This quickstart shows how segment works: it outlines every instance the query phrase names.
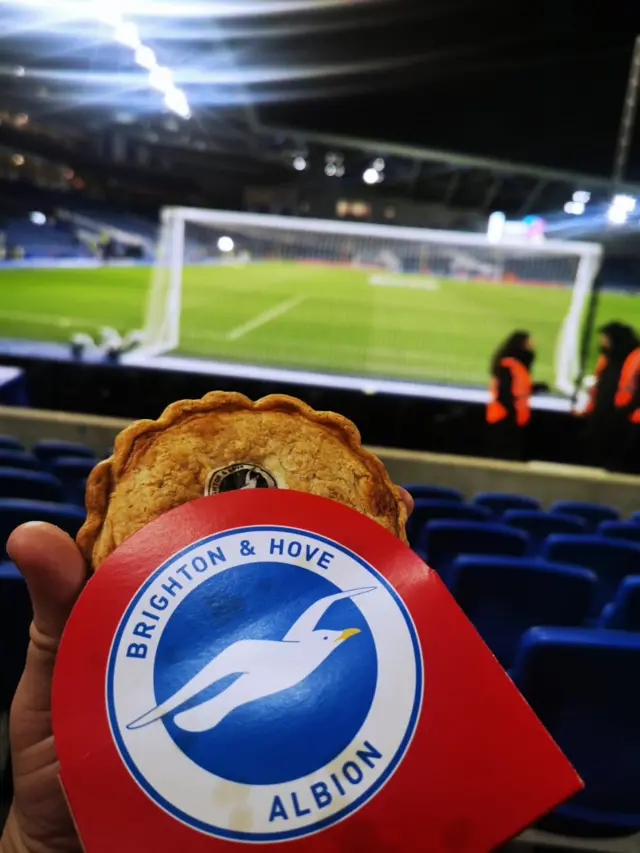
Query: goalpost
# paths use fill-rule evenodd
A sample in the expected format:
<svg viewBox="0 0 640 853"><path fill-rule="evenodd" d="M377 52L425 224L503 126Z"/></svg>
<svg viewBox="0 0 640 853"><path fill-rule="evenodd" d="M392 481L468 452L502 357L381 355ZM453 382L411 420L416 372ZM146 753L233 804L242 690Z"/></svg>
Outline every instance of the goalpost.
<svg viewBox="0 0 640 853"><path fill-rule="evenodd" d="M520 237L508 237L496 243L483 234L189 208L172 207L163 209L157 255L148 296L141 354L153 357L180 348L183 285L185 269L208 266L252 264L272 261L341 266L369 271L370 286L435 290L448 281L504 284L514 287L544 286L570 288L569 308L564 317L559 317L555 357L555 388L566 394L573 394L580 371L580 342L585 312L602 259L601 245L570 241L545 240L535 241ZM519 326L528 327L528 316L512 317L504 335Z"/></svg>

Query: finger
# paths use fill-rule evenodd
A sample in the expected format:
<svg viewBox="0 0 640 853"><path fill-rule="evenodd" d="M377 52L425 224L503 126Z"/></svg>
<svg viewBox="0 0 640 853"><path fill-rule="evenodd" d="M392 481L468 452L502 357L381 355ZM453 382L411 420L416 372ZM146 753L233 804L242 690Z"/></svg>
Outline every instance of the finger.
<svg viewBox="0 0 640 853"><path fill-rule="evenodd" d="M31 522L18 527L11 535L7 543L7 552L26 580L34 612L34 629L51 644L57 644L60 638L69 614L86 580L86 568L81 553L69 535L52 525L41 522Z"/></svg>
<svg viewBox="0 0 640 853"><path fill-rule="evenodd" d="M406 506L408 514L410 516L414 509L414 500L411 494L407 490L402 487L398 487L400 495Z"/></svg>

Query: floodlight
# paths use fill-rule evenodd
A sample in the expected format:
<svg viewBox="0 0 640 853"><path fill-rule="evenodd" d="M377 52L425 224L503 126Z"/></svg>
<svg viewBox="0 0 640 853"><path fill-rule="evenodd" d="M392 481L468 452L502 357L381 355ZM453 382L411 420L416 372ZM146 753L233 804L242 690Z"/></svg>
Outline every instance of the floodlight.
<svg viewBox="0 0 640 853"><path fill-rule="evenodd" d="M586 205L590 201L591 197L591 192L579 190L574 192L572 198L573 202L580 204Z"/></svg>
<svg viewBox="0 0 640 853"><path fill-rule="evenodd" d="M371 185L377 184L381 179L380 173L374 168L367 168L363 174L363 180L366 184Z"/></svg>
<svg viewBox="0 0 640 853"><path fill-rule="evenodd" d="M46 215L44 213L37 211L33 211L35 212L30 213L30 221L34 224L40 226L45 225L47 221Z"/></svg>
<svg viewBox="0 0 640 853"><path fill-rule="evenodd" d="M325 170L324 168L325 173L328 177L332 177L336 176L337 172L337 168L335 163L328 162L325 166Z"/></svg>
<svg viewBox="0 0 640 853"><path fill-rule="evenodd" d="M623 209L612 204L609 208L607 212L607 217L608 221L612 224L619 225L626 223L628 216L627 212Z"/></svg>
<svg viewBox="0 0 640 853"><path fill-rule="evenodd" d="M164 101L167 108L185 120L191 118L191 111L186 96L182 90L176 88L172 88L166 93Z"/></svg>
<svg viewBox="0 0 640 853"><path fill-rule="evenodd" d="M223 236L219 238L217 245L220 252L227 253L232 252L235 246L234 242L232 238L228 236Z"/></svg>
<svg viewBox="0 0 640 853"><path fill-rule="evenodd" d="M135 60L138 65L150 71L154 69L157 65L157 62L155 53L149 46L141 45L137 50L135 56Z"/></svg>
<svg viewBox="0 0 640 853"><path fill-rule="evenodd" d="M564 211L569 214L574 215L582 215L585 210L585 203L578 201L567 202L564 206Z"/></svg>
<svg viewBox="0 0 640 853"><path fill-rule="evenodd" d="M345 172L345 168L343 164L339 163L336 167L335 174L335 176L339 178L344 176Z"/></svg>
<svg viewBox="0 0 640 853"><path fill-rule="evenodd" d="M24 165L25 161L25 159L23 155L19 154L16 154L12 155L11 160L12 164L16 166L20 166Z"/></svg>
<svg viewBox="0 0 640 853"><path fill-rule="evenodd" d="M294 158L293 163L293 168L297 171L304 171L307 167L307 161L305 157L299 155Z"/></svg>
<svg viewBox="0 0 640 853"><path fill-rule="evenodd" d="M117 41L126 46L136 51L140 46L141 42L138 30L135 24L128 22L122 22L117 27L114 36Z"/></svg>
<svg viewBox="0 0 640 853"><path fill-rule="evenodd" d="M612 206L624 211L626 214L630 214L635 210L636 204L636 200L634 197L627 195L615 195L612 201Z"/></svg>
<svg viewBox="0 0 640 853"><path fill-rule="evenodd" d="M500 242L504 234L506 221L505 213L498 211L491 213L488 221L487 234L487 238L489 242L496 243Z"/></svg>
<svg viewBox="0 0 640 853"><path fill-rule="evenodd" d="M156 66L150 70L149 77L149 83L151 87L168 96L174 87L172 72L167 68L162 66Z"/></svg>
<svg viewBox="0 0 640 853"><path fill-rule="evenodd" d="M383 171L385 168L385 159L379 157L374 160L372 164L372 168L379 172Z"/></svg>
<svg viewBox="0 0 640 853"><path fill-rule="evenodd" d="M26 74L25 69L23 66L16 66L13 70L14 76L18 77L22 77Z"/></svg>

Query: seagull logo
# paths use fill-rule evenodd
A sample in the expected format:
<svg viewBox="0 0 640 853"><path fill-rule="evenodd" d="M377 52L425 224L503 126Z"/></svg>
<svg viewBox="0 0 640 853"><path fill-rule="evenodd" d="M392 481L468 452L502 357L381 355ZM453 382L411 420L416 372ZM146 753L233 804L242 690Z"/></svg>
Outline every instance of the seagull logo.
<svg viewBox="0 0 640 853"><path fill-rule="evenodd" d="M233 675L239 676L227 688L212 698L201 702L176 714L173 722L183 730L190 732L205 732L213 729L236 709L248 703L294 687L310 675L347 640L360 632L358 628L345 628L341 631L318 628L318 622L334 603L372 592L377 588L371 586L348 590L321 598L307 608L281 640L240 640L231 644L217 655L183 686L165 701L128 724L126 729L133 730L148 726L177 710L186 703L220 680Z"/></svg>

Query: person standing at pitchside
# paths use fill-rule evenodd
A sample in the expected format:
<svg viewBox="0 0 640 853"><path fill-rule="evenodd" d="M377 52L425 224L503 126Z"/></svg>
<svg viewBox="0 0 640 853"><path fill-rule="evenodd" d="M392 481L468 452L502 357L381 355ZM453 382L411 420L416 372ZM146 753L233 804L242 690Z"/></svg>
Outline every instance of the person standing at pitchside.
<svg viewBox="0 0 640 853"><path fill-rule="evenodd" d="M486 410L488 445L489 454L494 457L512 460L523 460L526 454L526 431L531 417L530 398L532 394L548 389L545 383L532 383L531 371L536 355L533 341L529 331L518 330L513 332L494 353L490 366L490 397Z"/></svg>

